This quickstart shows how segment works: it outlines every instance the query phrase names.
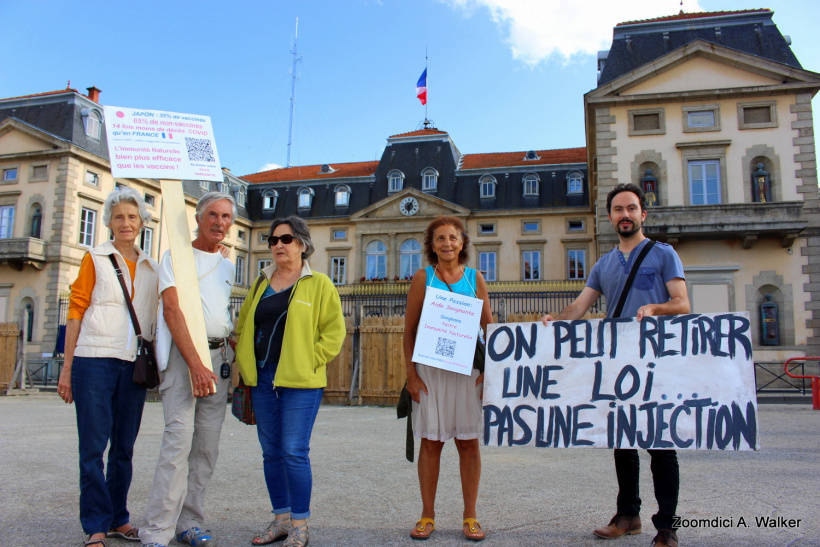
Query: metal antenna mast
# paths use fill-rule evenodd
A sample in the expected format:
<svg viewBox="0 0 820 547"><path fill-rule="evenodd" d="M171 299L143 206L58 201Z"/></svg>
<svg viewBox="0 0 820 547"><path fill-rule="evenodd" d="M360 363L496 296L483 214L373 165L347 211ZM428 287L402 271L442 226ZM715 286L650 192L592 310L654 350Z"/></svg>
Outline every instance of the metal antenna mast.
<svg viewBox="0 0 820 547"><path fill-rule="evenodd" d="M293 56L291 93L290 104L290 113L288 139L287 150L287 159L286 166L291 167L290 155L291 155L292 136L295 98L295 86L297 78L296 73L297 63L302 60L297 53L298 25L298 18L297 16L293 48L291 52Z"/></svg>

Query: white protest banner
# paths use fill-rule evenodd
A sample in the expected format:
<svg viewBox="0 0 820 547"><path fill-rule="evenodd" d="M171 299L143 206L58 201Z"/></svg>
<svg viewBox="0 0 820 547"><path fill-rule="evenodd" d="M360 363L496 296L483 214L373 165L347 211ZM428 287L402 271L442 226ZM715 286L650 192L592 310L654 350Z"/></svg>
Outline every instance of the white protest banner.
<svg viewBox="0 0 820 547"><path fill-rule="evenodd" d="M104 106L106 132L112 173L114 177L129 178L148 178L157 179L222 181L223 177L215 142L210 117L206 116L108 106Z"/></svg>
<svg viewBox="0 0 820 547"><path fill-rule="evenodd" d="M749 313L737 313L644 317L640 323L633 318L562 321L489 325L484 384L484 443L497 446L578 447L725 450L759 450L757 407Z"/></svg>
<svg viewBox="0 0 820 547"><path fill-rule="evenodd" d="M196 269L181 181L185 179L219 181L223 178L210 118L206 116L108 106L104 106L106 134L112 175L119 178L145 178L160 179L163 207L180 309L185 310L200 310L202 305L197 276L192 274ZM189 333L202 363L207 369L212 369L204 316L200 313L188 313L185 317Z"/></svg>
<svg viewBox="0 0 820 547"><path fill-rule="evenodd" d="M412 361L453 372L470 375L472 370L481 315L483 300L427 286L416 337Z"/></svg>

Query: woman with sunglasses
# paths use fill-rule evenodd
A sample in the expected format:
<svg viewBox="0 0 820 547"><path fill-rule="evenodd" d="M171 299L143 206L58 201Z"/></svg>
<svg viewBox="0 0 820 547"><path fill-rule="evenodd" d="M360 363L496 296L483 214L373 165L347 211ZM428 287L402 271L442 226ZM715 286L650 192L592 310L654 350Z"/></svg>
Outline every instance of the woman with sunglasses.
<svg viewBox="0 0 820 547"><path fill-rule="evenodd" d="M309 449L310 437L327 380L325 365L340 352L346 331L339 294L328 277L311 269L306 259L314 250L307 224L296 215L273 221L268 242L274 263L262 270L242 304L235 332L237 365L245 384L250 386L259 439L263 453L263 469L274 517L267 529L252 539L252 545L266 545L286 537L285 547L300 547L308 544L308 520L312 483Z"/></svg>

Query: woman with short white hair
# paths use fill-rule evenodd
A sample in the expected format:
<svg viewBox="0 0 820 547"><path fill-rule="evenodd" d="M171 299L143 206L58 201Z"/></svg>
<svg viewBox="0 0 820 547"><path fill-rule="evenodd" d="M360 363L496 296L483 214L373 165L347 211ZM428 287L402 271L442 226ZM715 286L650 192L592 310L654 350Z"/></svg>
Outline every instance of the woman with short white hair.
<svg viewBox="0 0 820 547"><path fill-rule="evenodd" d="M75 403L79 442L80 488L80 520L87 538L85 546L107 547L106 536L139 542L138 529L131 525L127 502L132 475L133 449L141 422L146 390L133 382L134 361L137 355L137 339L125 295L110 257L114 259L124 279L144 338L152 341L156 324L158 297L158 264L135 244L150 217L141 194L132 188L124 187L113 191L104 202L103 220L114 238L88 251L83 258L78 277L71 288L67 323L64 366L59 378L58 393L66 403ZM105 474L103 470L103 456L107 446L109 450Z"/></svg>

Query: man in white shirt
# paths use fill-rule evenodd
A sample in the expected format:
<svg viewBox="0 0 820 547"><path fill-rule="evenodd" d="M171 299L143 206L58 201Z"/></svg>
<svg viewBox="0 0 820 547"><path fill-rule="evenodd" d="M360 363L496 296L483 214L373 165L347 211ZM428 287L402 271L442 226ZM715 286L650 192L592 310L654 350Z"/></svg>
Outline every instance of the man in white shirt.
<svg viewBox="0 0 820 547"><path fill-rule="evenodd" d="M165 421L163 439L153 484L145 512L146 524L140 531L142 546L166 547L172 539L197 547L216 547L216 541L204 527L204 507L205 489L212 476L217 459L219 439L226 409L229 380L220 374L222 363L231 361L233 353L225 342L232 329L229 301L235 273L235 266L220 253L219 246L228 233L236 214L235 200L229 194L212 192L202 197L196 208L197 235L192 243L210 352L212 371L203 364L196 350L185 320L192 310L181 310L169 252L161 260L159 289L162 299L161 330L163 321L173 341L159 388L162 398ZM158 343L158 358L161 367L164 360L162 346Z"/></svg>

